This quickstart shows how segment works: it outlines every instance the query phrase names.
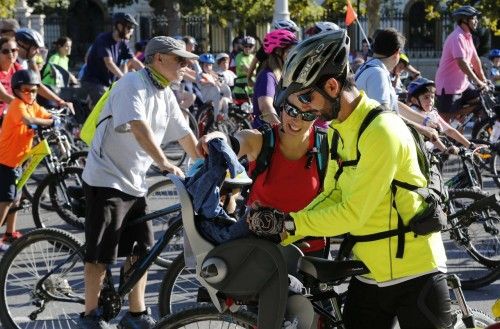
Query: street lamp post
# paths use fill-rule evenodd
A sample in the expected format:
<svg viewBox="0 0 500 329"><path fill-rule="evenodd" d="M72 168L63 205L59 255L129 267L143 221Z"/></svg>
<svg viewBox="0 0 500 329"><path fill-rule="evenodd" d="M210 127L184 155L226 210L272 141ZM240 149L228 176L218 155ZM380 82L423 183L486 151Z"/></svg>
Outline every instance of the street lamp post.
<svg viewBox="0 0 500 329"><path fill-rule="evenodd" d="M284 19L290 19L290 14L288 10L288 0L276 0L275 3L275 9L274 14L273 21L276 21Z"/></svg>

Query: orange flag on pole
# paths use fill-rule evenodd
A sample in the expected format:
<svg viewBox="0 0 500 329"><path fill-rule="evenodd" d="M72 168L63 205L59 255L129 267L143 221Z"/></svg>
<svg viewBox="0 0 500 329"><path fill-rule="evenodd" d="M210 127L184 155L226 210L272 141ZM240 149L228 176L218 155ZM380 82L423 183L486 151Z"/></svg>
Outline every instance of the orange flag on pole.
<svg viewBox="0 0 500 329"><path fill-rule="evenodd" d="M352 6L350 2L350 0L347 0L347 7L346 11L345 24L348 26L352 24L357 18L357 15Z"/></svg>

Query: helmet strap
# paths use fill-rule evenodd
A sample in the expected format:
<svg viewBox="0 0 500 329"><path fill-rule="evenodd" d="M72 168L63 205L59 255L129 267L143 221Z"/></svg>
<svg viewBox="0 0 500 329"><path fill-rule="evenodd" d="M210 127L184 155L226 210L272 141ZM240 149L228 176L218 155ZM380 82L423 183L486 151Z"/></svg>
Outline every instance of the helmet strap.
<svg viewBox="0 0 500 329"><path fill-rule="evenodd" d="M337 97L333 97L328 94L322 87L317 87L319 88L314 88L325 98L326 98L329 103L330 103L331 109L332 118L328 118L330 119L328 120L337 119L341 108L340 99L340 94L342 91L343 87L341 87Z"/></svg>

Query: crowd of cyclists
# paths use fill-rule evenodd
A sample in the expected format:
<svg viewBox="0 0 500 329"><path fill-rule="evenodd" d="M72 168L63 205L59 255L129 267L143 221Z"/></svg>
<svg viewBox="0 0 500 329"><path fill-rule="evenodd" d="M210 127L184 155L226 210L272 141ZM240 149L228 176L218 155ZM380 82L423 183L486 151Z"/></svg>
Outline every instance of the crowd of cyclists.
<svg viewBox="0 0 500 329"><path fill-rule="evenodd" d="M127 256L125 271L154 244L151 222L123 229L127 220L146 214L147 170L153 162L163 171L185 178L184 168L170 163L160 146L163 140L177 141L193 160L213 155L214 140L221 140L228 147L219 147L218 151L246 161L248 173L253 182L247 196L236 193L234 198L244 198L249 210L236 224L217 226L217 230L229 232L221 242L254 235L284 244L299 242L306 254L324 256L329 247L326 238L346 234L363 238L403 227L427 208L427 201L412 190L426 187L426 175L420 171L415 143L407 124L426 137L428 151L457 154L459 145L471 150L477 148L457 126L465 116L480 107L479 96L484 91L498 91L500 80L500 49L492 49L489 54L490 65L482 65L471 36L477 27L480 12L470 6L462 6L453 12L455 28L445 41L435 80L423 77L405 52L405 37L395 29L384 29L363 41L361 50L354 51L346 30L331 22L318 22L303 31L303 39L299 39L300 29L292 20L277 20L258 46L256 37L244 36L234 38L231 53L204 53L196 55L197 42L192 36L157 36L146 42L137 42L135 53L128 44L137 23L131 14L114 13L112 31L101 33L89 48L81 71L75 76L68 70L72 41L67 37L59 38L46 62L40 54L45 42L37 31L19 26L14 19L1 20L0 25L0 223L7 223L0 247L2 252L23 235L16 228L16 213L8 210L21 200L16 185L23 157L32 147L34 133L32 126L57 126L62 122L43 108L67 107L73 111L84 111L84 119L105 93L107 98L91 144L82 177L86 202L85 309L78 321L78 328L110 328L99 308L99 296L107 266L114 263L117 257ZM440 232L419 235L408 232L362 240L351 247L356 258L364 262L371 274L351 278L344 310L346 328L391 328L396 316L401 328L452 328L450 298L446 278L446 257ZM244 129L233 134L216 130L198 137L193 133L180 109L194 113L205 106L210 106L214 122L226 122L231 106L252 103L252 129ZM155 322L144 302L146 274L129 295L129 311L120 321L118 328L154 328ZM61 89L71 84L79 85L88 105L86 110L59 96ZM496 142L500 134L500 121L493 121L485 143ZM441 133L458 143L450 146L441 140Z"/></svg>

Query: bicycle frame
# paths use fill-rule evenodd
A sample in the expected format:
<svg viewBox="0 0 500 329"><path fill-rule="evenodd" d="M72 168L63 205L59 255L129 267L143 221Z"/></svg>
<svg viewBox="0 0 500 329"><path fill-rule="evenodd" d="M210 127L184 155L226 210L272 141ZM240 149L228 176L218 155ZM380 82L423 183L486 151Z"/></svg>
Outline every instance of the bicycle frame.
<svg viewBox="0 0 500 329"><path fill-rule="evenodd" d="M47 155L52 155L51 150L49 145L46 139L44 139L31 149L24 157L21 162L23 163L27 161L26 167L21 176L18 180L16 184L18 192L20 191L40 163Z"/></svg>

